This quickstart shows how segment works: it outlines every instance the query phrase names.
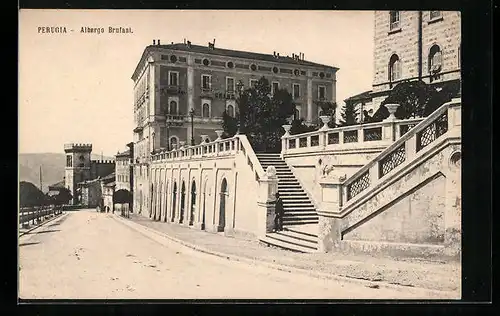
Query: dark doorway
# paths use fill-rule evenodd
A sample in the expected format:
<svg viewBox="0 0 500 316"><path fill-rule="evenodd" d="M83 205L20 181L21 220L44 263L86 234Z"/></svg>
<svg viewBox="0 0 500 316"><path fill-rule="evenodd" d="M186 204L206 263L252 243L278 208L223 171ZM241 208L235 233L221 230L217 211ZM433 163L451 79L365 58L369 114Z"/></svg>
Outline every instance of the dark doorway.
<svg viewBox="0 0 500 316"><path fill-rule="evenodd" d="M180 214L180 218L179 223L183 223L185 212L185 195L186 186L185 188L185 183L183 180L181 187L181 197Z"/></svg>
<svg viewBox="0 0 500 316"><path fill-rule="evenodd" d="M217 231L220 232L224 231L225 223L225 211L227 192L227 182L225 178L222 180L220 192L219 194L220 198L219 217L219 221Z"/></svg>
<svg viewBox="0 0 500 316"><path fill-rule="evenodd" d="M154 187L153 184L151 184L150 189L150 203L149 216L151 219L153 215L154 203L154 190L153 192Z"/></svg>
<svg viewBox="0 0 500 316"><path fill-rule="evenodd" d="M193 181L191 187L191 205L190 212L189 225L192 226L194 222L195 211L196 203L196 184L194 180Z"/></svg>
<svg viewBox="0 0 500 316"><path fill-rule="evenodd" d="M172 200L172 208L171 221L173 222L175 219L176 200L177 196L177 185L175 181L173 188L172 195L173 193Z"/></svg>
<svg viewBox="0 0 500 316"><path fill-rule="evenodd" d="M207 184L208 180L206 180L203 189L203 194L202 211L201 229L201 230L205 230L205 220L206 204L206 200Z"/></svg>

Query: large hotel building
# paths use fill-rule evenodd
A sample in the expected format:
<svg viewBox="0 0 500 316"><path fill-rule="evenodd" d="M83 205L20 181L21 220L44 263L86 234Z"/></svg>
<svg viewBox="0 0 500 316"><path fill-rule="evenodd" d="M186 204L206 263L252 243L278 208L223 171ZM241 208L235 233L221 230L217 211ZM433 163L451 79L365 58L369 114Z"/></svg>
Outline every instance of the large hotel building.
<svg viewBox="0 0 500 316"><path fill-rule="evenodd" d="M292 94L296 107L296 114L308 123L317 122L319 111L316 100L336 102L336 67L305 61L302 54L281 57L279 53L265 54L217 48L212 42L206 46L194 45L189 42L161 45L159 40L146 47L132 77L134 84L134 179L134 186L148 186L150 152L161 149L172 148L181 144L200 143L202 139L213 140L217 137L215 131L221 129L222 117L224 110L231 116L237 112L236 103L238 82L243 82L243 89L250 87L263 76L270 82L272 89L286 89ZM137 187L135 192L148 192L146 188ZM138 198L143 202L148 196Z"/></svg>

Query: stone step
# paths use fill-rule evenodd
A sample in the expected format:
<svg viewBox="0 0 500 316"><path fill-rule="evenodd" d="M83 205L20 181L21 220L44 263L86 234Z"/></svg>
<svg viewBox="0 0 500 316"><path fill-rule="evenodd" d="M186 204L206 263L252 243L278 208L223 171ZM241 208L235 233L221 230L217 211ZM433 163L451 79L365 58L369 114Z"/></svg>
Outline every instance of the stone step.
<svg viewBox="0 0 500 316"><path fill-rule="evenodd" d="M286 237L284 238L275 233L268 233L265 237L260 239L261 242L269 246L273 246L287 250L297 252L305 253L309 253L316 252L318 248L314 248L306 244L302 245L296 242L288 240Z"/></svg>
<svg viewBox="0 0 500 316"><path fill-rule="evenodd" d="M285 214L283 221L284 223L288 222L301 221L299 222L308 221L318 221L319 219L319 217L317 215L313 216L299 216L301 215L288 216Z"/></svg>
<svg viewBox="0 0 500 316"><path fill-rule="evenodd" d="M291 202L284 204L284 210L295 209L315 209L314 205L311 203L300 203Z"/></svg>
<svg viewBox="0 0 500 316"><path fill-rule="evenodd" d="M291 227L287 228L287 231L293 232L299 234L307 236L310 238L318 238L318 235L307 232L305 232L300 230L299 231L300 227Z"/></svg>
<svg viewBox="0 0 500 316"><path fill-rule="evenodd" d="M317 243L318 241L317 236L311 236L308 234L304 234L300 232L298 232L294 229L285 229L282 231L276 232L277 235L283 235L296 240L306 243L315 248L317 247Z"/></svg>
<svg viewBox="0 0 500 316"><path fill-rule="evenodd" d="M309 201L309 197L308 199L307 195L301 196L299 195L295 196L291 195L293 196L283 196L282 198L283 202L292 202L296 200L297 201Z"/></svg>
<svg viewBox="0 0 500 316"><path fill-rule="evenodd" d="M294 178L284 178L284 179L282 178L278 178L278 182L282 182L283 184L287 183L285 184L296 184L300 185L300 183Z"/></svg>
<svg viewBox="0 0 500 316"><path fill-rule="evenodd" d="M288 210L285 210L284 214L287 215L294 216L299 215L312 216L318 216L317 212L314 210L309 209L303 210L292 209Z"/></svg>
<svg viewBox="0 0 500 316"><path fill-rule="evenodd" d="M319 221L317 220L306 220L308 221L302 220L303 221L298 220L300 221L284 221L284 226L294 226L310 224L318 224Z"/></svg>
<svg viewBox="0 0 500 316"><path fill-rule="evenodd" d="M307 198L307 194L302 190L302 192L296 191L298 192L292 192L288 191L280 192L280 196L284 197L287 196L285 197L296 196L306 196Z"/></svg>

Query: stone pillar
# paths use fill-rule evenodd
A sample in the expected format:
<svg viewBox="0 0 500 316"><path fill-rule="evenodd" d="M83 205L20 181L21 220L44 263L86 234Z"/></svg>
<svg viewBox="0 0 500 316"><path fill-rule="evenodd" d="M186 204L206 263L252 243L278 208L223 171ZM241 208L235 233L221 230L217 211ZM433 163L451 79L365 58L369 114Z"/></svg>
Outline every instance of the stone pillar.
<svg viewBox="0 0 500 316"><path fill-rule="evenodd" d="M444 242L445 248L444 252L446 256L456 259L460 259L461 251L461 215L462 211L461 202L461 149L459 144L458 144L451 147L450 154L447 158L448 168L446 175L446 193L445 212L444 216L445 222L445 231Z"/></svg>
<svg viewBox="0 0 500 316"><path fill-rule="evenodd" d="M274 227L275 205L275 194L277 191L278 184L278 180L275 167L269 166L266 171L266 175L259 180L259 190L257 206L258 206L257 225L257 235L261 238L265 236L267 232L272 232Z"/></svg>
<svg viewBox="0 0 500 316"><path fill-rule="evenodd" d="M288 139L290 135L290 133L289 133L292 126L289 124L282 126L285 131L285 134L281 137L282 141L282 147L281 154L281 158L283 158L283 155L286 154L288 147Z"/></svg>
<svg viewBox="0 0 500 316"><path fill-rule="evenodd" d="M307 81L307 122L310 123L312 122L312 107L313 103L312 86L312 78L308 78Z"/></svg>
<svg viewBox="0 0 500 316"><path fill-rule="evenodd" d="M187 95L188 109L187 113L193 109L194 109L194 70L192 65L193 59L194 57L190 56L188 57L187 78Z"/></svg>
<svg viewBox="0 0 500 316"><path fill-rule="evenodd" d="M341 234L341 223L340 213L342 209L343 200L342 199L342 183L340 178L332 179L322 178L319 182L321 186L321 200L320 209L318 212L319 217L318 234L318 250L321 252L329 252L340 248Z"/></svg>

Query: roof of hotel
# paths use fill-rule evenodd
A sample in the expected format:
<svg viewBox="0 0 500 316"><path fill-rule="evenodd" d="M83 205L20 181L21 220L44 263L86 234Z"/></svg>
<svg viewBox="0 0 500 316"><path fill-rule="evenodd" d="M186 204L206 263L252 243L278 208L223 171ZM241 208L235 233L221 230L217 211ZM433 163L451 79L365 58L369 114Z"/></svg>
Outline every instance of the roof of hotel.
<svg viewBox="0 0 500 316"><path fill-rule="evenodd" d="M179 43L163 45L148 45L142 54L141 61L145 58L147 52L158 48L163 49L168 49L188 52L201 53L205 54L223 56L250 59L255 59L264 61L298 65L328 68L337 70L340 69L334 66L316 63L305 60L299 60L286 56L282 56L276 57L271 54L266 54L253 52L219 48L218 47L210 48L207 46L197 45L191 44L189 47L187 44ZM133 79L142 62L139 62L132 77Z"/></svg>

